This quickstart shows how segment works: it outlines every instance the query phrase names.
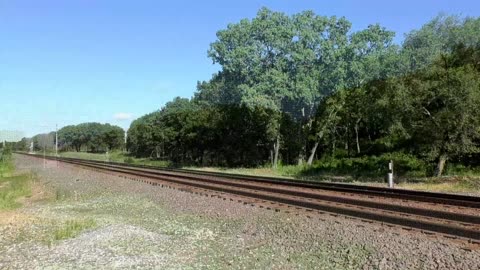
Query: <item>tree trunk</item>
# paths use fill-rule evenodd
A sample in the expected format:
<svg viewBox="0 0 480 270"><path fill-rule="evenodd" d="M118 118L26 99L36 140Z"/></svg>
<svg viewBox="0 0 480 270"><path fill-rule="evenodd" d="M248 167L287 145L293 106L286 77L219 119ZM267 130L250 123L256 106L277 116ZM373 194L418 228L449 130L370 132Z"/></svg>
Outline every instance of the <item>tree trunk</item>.
<svg viewBox="0 0 480 270"><path fill-rule="evenodd" d="M270 150L270 159L272 166L273 167L274 167L273 152L273 150Z"/></svg>
<svg viewBox="0 0 480 270"><path fill-rule="evenodd" d="M435 171L435 175L436 177L440 177L442 175L445 165L445 164L447 160L447 155L443 154L439 157L439 159L437 165L437 167Z"/></svg>
<svg viewBox="0 0 480 270"><path fill-rule="evenodd" d="M357 121L354 128L355 130L356 140L357 154L360 154L360 150L359 137L359 131L358 133L359 127L359 121Z"/></svg>
<svg viewBox="0 0 480 270"><path fill-rule="evenodd" d="M280 135L277 135L276 143L274 145L274 159L273 168L277 168L278 164L278 160L280 145Z"/></svg>
<svg viewBox="0 0 480 270"><path fill-rule="evenodd" d="M303 165L304 160L303 156L299 156L297 161L297 165L299 166Z"/></svg>
<svg viewBox="0 0 480 270"><path fill-rule="evenodd" d="M304 156L305 150L305 144L302 148L302 150L300 154L298 156L297 161L297 165L299 165L299 166L304 164L305 160L305 154Z"/></svg>
<svg viewBox="0 0 480 270"><path fill-rule="evenodd" d="M336 140L334 137L332 145L332 157L334 157L336 152Z"/></svg>
<svg viewBox="0 0 480 270"><path fill-rule="evenodd" d="M318 140L314 145L312 149L311 150L310 155L307 162L307 165L310 166L312 165L313 161L317 148L319 144Z"/></svg>

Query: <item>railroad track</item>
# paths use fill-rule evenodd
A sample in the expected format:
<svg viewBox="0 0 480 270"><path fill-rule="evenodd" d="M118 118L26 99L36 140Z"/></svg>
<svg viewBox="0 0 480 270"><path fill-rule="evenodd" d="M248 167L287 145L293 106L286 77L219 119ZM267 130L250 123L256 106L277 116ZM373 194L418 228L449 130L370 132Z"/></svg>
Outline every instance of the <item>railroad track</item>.
<svg viewBox="0 0 480 270"><path fill-rule="evenodd" d="M397 226L409 230L418 230L428 234L434 234L453 239L460 239L480 246L480 197L440 193L362 186L334 183L317 183L306 181L294 181L280 178L258 177L178 169L162 168L147 166L69 158L45 157L47 158L106 172L127 175L149 179L149 183L156 185L161 181L194 188L268 201L282 205L286 205L335 214Z"/></svg>

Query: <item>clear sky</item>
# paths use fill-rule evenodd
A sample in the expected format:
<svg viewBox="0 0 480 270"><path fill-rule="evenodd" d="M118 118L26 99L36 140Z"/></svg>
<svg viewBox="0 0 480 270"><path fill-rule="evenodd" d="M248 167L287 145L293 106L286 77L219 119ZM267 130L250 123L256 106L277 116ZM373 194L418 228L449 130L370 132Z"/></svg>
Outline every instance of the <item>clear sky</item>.
<svg viewBox="0 0 480 270"><path fill-rule="evenodd" d="M175 96L191 97L195 90L197 80L208 80L217 68L207 56L208 45L215 40L216 31L225 28L228 23L254 17L259 8L263 6L290 14L312 9L317 14L331 16L344 16L353 23L353 29L362 29L373 23L378 23L397 33L396 42L401 43L405 33L417 28L441 12L466 16L480 16L480 1L450 0L359 1L283 0L258 1L254 0L231 1L223 0L184 1L68 0L0 0L0 130L23 130L28 136L55 129L56 122L60 126L85 122L107 122L127 128L133 119L158 109Z"/></svg>

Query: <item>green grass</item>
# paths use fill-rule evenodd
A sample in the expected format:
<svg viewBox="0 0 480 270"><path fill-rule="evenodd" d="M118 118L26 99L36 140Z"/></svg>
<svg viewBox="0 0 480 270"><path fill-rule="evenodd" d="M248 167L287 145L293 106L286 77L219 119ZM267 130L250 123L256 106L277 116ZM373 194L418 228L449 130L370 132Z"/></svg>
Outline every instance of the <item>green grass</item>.
<svg viewBox="0 0 480 270"><path fill-rule="evenodd" d="M218 172L236 174L240 174L256 176L263 176L293 178L297 175L293 171L299 170L302 168L292 165L290 166L280 166L276 169L274 169L270 166L266 166L255 168L236 168L214 167L193 167L187 166L182 168L187 169L205 171Z"/></svg>
<svg viewBox="0 0 480 270"><path fill-rule="evenodd" d="M107 161L107 159L111 161L122 162L123 162L124 157L125 158L123 153L119 152L113 152L109 153L108 157L108 159L106 154L104 153L98 153L78 152L61 152L58 154L62 157L74 158L87 159L103 161Z"/></svg>
<svg viewBox="0 0 480 270"><path fill-rule="evenodd" d="M424 179L415 183L408 183L410 182L401 183L397 186L402 188L420 190L424 190L438 192L451 192L474 193L480 193L480 180L476 177L461 176L459 177L431 178Z"/></svg>
<svg viewBox="0 0 480 270"><path fill-rule="evenodd" d="M121 162L132 164L145 165L165 167L171 164L167 161L158 160L147 158L137 158L130 156L126 153L119 151L109 152L108 158L105 153L99 153L77 152L61 152L58 154L62 157L85 159L104 161Z"/></svg>
<svg viewBox="0 0 480 270"><path fill-rule="evenodd" d="M31 176L26 174L22 175L12 176L0 178L0 210L5 210L17 208L22 205L17 200L22 197L26 197L31 195Z"/></svg>
<svg viewBox="0 0 480 270"><path fill-rule="evenodd" d="M9 157L1 157L1 154L0 156L0 178L10 176L13 172L14 171L14 167L13 163Z"/></svg>
<svg viewBox="0 0 480 270"><path fill-rule="evenodd" d="M60 189L56 189L55 191L54 198L53 196L54 201L60 201L65 200L71 197L71 192L67 190Z"/></svg>
<svg viewBox="0 0 480 270"><path fill-rule="evenodd" d="M82 219L68 220L64 223L62 224L60 228L56 229L53 236L54 240L62 240L76 237L78 235L83 231L89 229L96 227L97 224L96 224L95 220L88 218L90 219Z"/></svg>
<svg viewBox="0 0 480 270"><path fill-rule="evenodd" d="M32 177L28 174L18 175L13 174L15 168L11 159L10 156L3 156L0 162L0 210L7 210L16 208L21 205L18 201L19 198L29 196L31 195L31 181Z"/></svg>

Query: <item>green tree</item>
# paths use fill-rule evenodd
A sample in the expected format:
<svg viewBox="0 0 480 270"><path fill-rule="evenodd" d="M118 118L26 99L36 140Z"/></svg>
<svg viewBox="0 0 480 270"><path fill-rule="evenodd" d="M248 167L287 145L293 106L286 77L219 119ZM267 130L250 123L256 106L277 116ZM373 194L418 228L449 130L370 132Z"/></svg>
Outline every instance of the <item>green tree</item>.
<svg viewBox="0 0 480 270"><path fill-rule="evenodd" d="M359 85L363 82L372 78L385 75L389 69L385 69L383 64L384 54L396 52L391 43L393 33L377 25L373 25L362 31L350 34L351 24L344 18L318 16L309 10L292 16L262 8L252 20L245 19L236 24L232 24L217 33L218 40L211 44L209 55L214 61L222 66L222 71L215 76L211 82L213 86L206 83L199 84L199 96L226 104L244 104L248 106L261 106L280 116L272 117L276 132L274 139L274 167L277 162L281 139L280 120L283 113L300 122L299 135L303 133L304 125L310 126L317 106L323 98L338 90Z"/></svg>
<svg viewBox="0 0 480 270"><path fill-rule="evenodd" d="M466 48L465 46L457 46L452 54L443 54L425 71L392 81L390 88L391 92L396 96L392 98L398 108L402 107L403 125L422 155L432 160L437 160L435 175L440 176L448 159L452 157L478 152L478 140L480 136L480 96L479 49Z"/></svg>
<svg viewBox="0 0 480 270"><path fill-rule="evenodd" d="M124 132L122 128L108 124L92 123L81 123L83 124L66 126L58 130L59 147L63 150L68 150L72 149L76 151L81 151L82 147L88 151L97 152L123 148L124 142Z"/></svg>
<svg viewBox="0 0 480 270"><path fill-rule="evenodd" d="M443 14L437 16L418 30L415 30L406 35L402 52L406 60L404 68L406 72L427 67L435 61L441 53L450 53L456 45L460 43L466 46L475 46L480 43L480 18L462 18L458 16L448 16Z"/></svg>

